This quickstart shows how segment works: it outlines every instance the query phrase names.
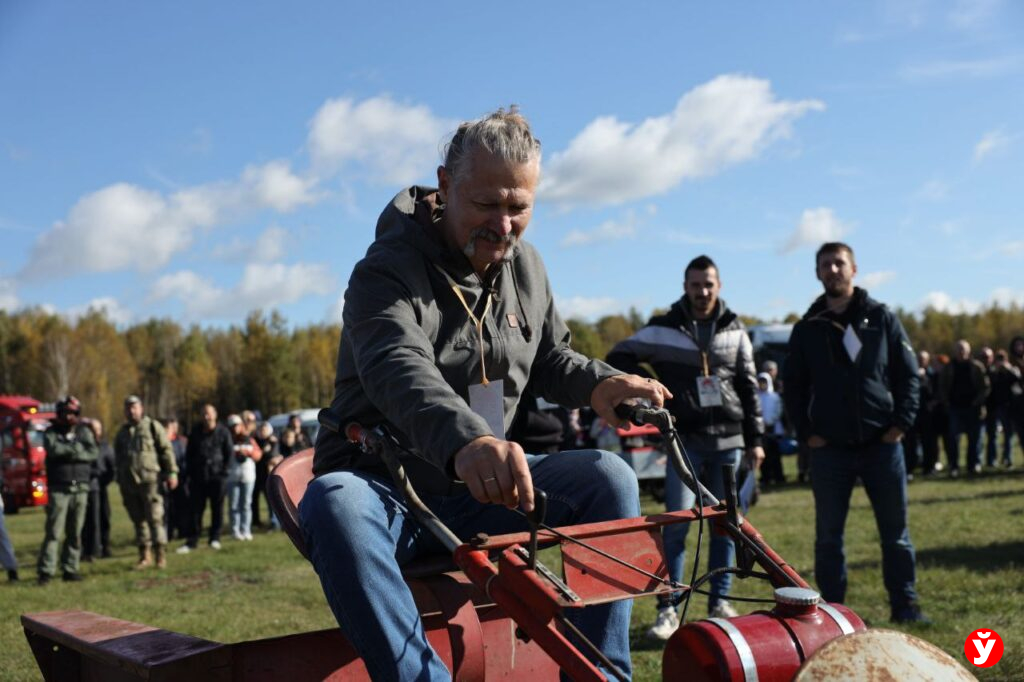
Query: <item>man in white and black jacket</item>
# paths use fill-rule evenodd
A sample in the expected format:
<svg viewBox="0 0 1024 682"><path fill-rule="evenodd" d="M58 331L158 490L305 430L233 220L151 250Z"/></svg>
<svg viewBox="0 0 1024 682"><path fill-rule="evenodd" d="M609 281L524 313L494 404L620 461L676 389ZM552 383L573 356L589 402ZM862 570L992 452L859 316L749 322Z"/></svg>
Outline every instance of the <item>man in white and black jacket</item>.
<svg viewBox="0 0 1024 682"><path fill-rule="evenodd" d="M815 576L824 601L843 603L848 585L844 548L844 529L853 488L859 478L872 505L880 535L883 576L894 622L928 622L918 605L915 584L915 554L908 529L906 472L901 440L912 427L918 410L919 380L916 357L897 315L852 283L857 270L851 247L834 241L821 246L816 255L816 273L825 290L794 327L784 368L786 408L800 438L811 450L811 479L816 511Z"/></svg>
<svg viewBox="0 0 1024 682"><path fill-rule="evenodd" d="M647 363L674 397L666 403L683 438L692 464L702 482L716 497L724 497L723 465L739 466L745 450L751 469L758 467L764 456L761 440L763 429L752 346L743 323L719 297L721 285L717 265L706 254L693 259L685 269L684 296L664 315L655 316L638 333L614 346L606 361L623 372L644 373L641 363ZM664 542L670 577L681 581L688 524L675 524L664 529ZM658 617L648 636L666 641L679 625L676 610L678 595L659 596ZM718 618L738 615L726 599L733 579L731 573L720 573L711 579L710 614ZM691 508L696 498L669 466L666 472L666 505L668 512ZM709 571L733 564L734 544L730 537L715 534L711 539Z"/></svg>

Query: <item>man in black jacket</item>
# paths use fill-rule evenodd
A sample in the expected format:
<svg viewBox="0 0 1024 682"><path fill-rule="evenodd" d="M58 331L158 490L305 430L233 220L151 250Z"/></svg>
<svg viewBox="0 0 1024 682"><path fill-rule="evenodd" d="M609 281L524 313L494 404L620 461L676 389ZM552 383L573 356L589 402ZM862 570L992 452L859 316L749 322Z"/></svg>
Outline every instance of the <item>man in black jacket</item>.
<svg viewBox="0 0 1024 682"><path fill-rule="evenodd" d="M80 423L81 402L70 394L56 404L56 420L44 434L44 441L49 499L46 510L45 536L41 547L37 564L38 583L43 586L52 579L59 565L65 581L80 581L81 530L84 524L92 462L98 457L98 450L92 430L87 425Z"/></svg>
<svg viewBox="0 0 1024 682"><path fill-rule="evenodd" d="M231 435L225 426L217 422L217 409L212 404L205 404L201 410L202 421L194 427L188 439L186 451L186 461L189 491L192 508L192 514L189 537L186 543L175 551L182 555L196 549L202 525L202 519L208 500L211 507L211 522L209 530L209 546L216 550L221 549L220 536L223 520L223 511L229 462L234 453Z"/></svg>
<svg viewBox="0 0 1024 682"><path fill-rule="evenodd" d="M646 375L641 363L648 363L674 397L666 403L683 437L695 472L714 496L724 497L723 465L739 466L745 449L750 469L756 468L764 457L761 440L763 427L751 341L742 322L719 297L720 283L718 268L708 256L702 255L692 260L685 269L684 296L673 305L667 314L655 316L638 333L614 346L606 361L620 370ZM681 581L688 524L675 524L664 529L664 544L671 579ZM657 620L647 633L651 638L667 640L679 625L676 610L679 596L665 595L659 597ZM729 617L738 615L726 599L732 582L732 573L721 573L712 578L708 610L713 617ZM692 508L695 498L693 492L685 488L671 466L666 471L665 498L668 512ZM709 570L728 567L733 564L734 544L729 536L713 534L710 541Z"/></svg>
<svg viewBox="0 0 1024 682"><path fill-rule="evenodd" d="M881 538L883 576L894 622L928 622L918 606L915 588L915 555L908 528L906 472L900 439L914 424L918 406L919 379L913 350L896 315L852 283L857 270L851 247L839 242L824 244L816 254L817 277L826 289L792 330L785 370L785 403L799 437L811 449L811 478L816 514L815 575L825 601L843 603L848 585L842 537L853 487L859 477L871 502Z"/></svg>

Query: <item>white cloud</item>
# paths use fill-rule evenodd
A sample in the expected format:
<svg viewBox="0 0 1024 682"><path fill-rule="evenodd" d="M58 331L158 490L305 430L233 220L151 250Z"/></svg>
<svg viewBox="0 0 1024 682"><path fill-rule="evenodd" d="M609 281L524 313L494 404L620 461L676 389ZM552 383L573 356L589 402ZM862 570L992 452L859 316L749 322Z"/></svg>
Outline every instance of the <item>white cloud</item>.
<svg viewBox="0 0 1024 682"><path fill-rule="evenodd" d="M697 236L686 230L680 229L666 230L663 234L666 241L673 243L691 245L710 245L715 241L708 237Z"/></svg>
<svg viewBox="0 0 1024 682"><path fill-rule="evenodd" d="M1024 289L1018 290L1014 290L1009 287L1001 287L993 290L989 300L1003 308L1007 308L1014 305L1020 308L1024 308Z"/></svg>
<svg viewBox="0 0 1024 682"><path fill-rule="evenodd" d="M286 243L290 236L288 230L277 226L270 226L253 240L246 240L239 237L234 238L231 242L215 247L212 253L213 258L233 261L245 261L268 262L280 260L286 254Z"/></svg>
<svg viewBox="0 0 1024 682"><path fill-rule="evenodd" d="M1024 289L1013 289L1009 287L1000 287L993 290L984 301L979 301L966 297L955 299L948 293L941 291L928 292L921 304L922 308L931 307L940 311L952 314L974 314L987 307L996 306L1007 308L1013 305L1024 308Z"/></svg>
<svg viewBox="0 0 1024 682"><path fill-rule="evenodd" d="M878 289L896 278L896 271L877 271L863 274L858 274L857 278L859 284L868 290Z"/></svg>
<svg viewBox="0 0 1024 682"><path fill-rule="evenodd" d="M322 295L330 292L335 285L333 277L326 266L319 264L303 264L287 265L277 264L249 264L245 268L240 282L232 289L219 288L211 281L191 271L181 271L160 277L151 288L149 298L153 300L177 299L183 303L187 316L193 319L240 317L249 311L258 308L266 310L294 302L308 295Z"/></svg>
<svg viewBox="0 0 1024 682"><path fill-rule="evenodd" d="M824 104L817 100L790 101L777 99L769 81L740 75L723 75L682 95L673 111L632 124L610 116L595 119L572 140L566 150L554 154L546 165L539 192L542 199L569 204L584 202L613 204L664 193L686 179L712 175L728 167L755 158L769 143L790 135L792 122L807 112L824 110Z"/></svg>
<svg viewBox="0 0 1024 682"><path fill-rule="evenodd" d="M337 299L328 308L325 313L325 318L329 323L338 324L343 324L343 310L346 290L342 290Z"/></svg>
<svg viewBox="0 0 1024 682"><path fill-rule="evenodd" d="M211 151L213 144L212 133L208 128L202 127L196 127L189 135L187 140L184 145L185 152L201 156L207 155Z"/></svg>
<svg viewBox="0 0 1024 682"><path fill-rule="evenodd" d="M114 297L102 297L93 299L84 305L71 307L65 311L64 316L73 321L77 320L91 312L102 312L107 320L116 325L121 326L129 324L133 317L132 312L125 308Z"/></svg>
<svg viewBox="0 0 1024 682"><path fill-rule="evenodd" d="M638 224L638 220L634 211L627 211L623 217L617 220L606 220L597 227L590 230L575 229L570 231L561 242L562 247L582 246L598 242L615 241L636 236Z"/></svg>
<svg viewBox="0 0 1024 682"><path fill-rule="evenodd" d="M384 95L358 102L351 98L330 99L321 106L309 124L308 147L316 169L330 175L346 164L357 162L369 169L369 179L384 184L407 184L421 180L438 164L440 144L445 136L453 133L459 122L437 117L425 106L412 106L399 103Z"/></svg>
<svg viewBox="0 0 1024 682"><path fill-rule="evenodd" d="M905 80L917 82L938 80L952 78L968 78L972 79L991 78L1014 72L1020 69L1024 61L1020 55L1009 55L1005 56L985 59L950 61L936 61L904 66L899 73Z"/></svg>
<svg viewBox="0 0 1024 682"><path fill-rule="evenodd" d="M14 280L7 278L0 278L0 310L13 311L19 307L19 300L16 293L16 288Z"/></svg>
<svg viewBox="0 0 1024 682"><path fill-rule="evenodd" d="M629 307L624 301L611 297L584 297L580 296L568 297L555 296L556 306L559 312L564 319L576 318L591 321L604 316L623 312Z"/></svg>
<svg viewBox="0 0 1024 682"><path fill-rule="evenodd" d="M826 242L838 240L850 232L850 226L838 219L830 208L823 207L811 209L805 209L802 214L801 219L795 230L781 250L784 254L794 251L804 246L816 246Z"/></svg>
<svg viewBox="0 0 1024 682"><path fill-rule="evenodd" d="M915 199L930 201L940 201L945 199L949 196L950 188L948 184L940 180L930 180L923 184L913 195Z"/></svg>
<svg viewBox="0 0 1024 682"><path fill-rule="evenodd" d="M1003 4L1002 0L959 0L947 14L947 19L952 27L962 30L970 30L990 24L997 15Z"/></svg>
<svg viewBox="0 0 1024 682"><path fill-rule="evenodd" d="M183 189L168 196L127 183L114 184L82 197L72 208L66 218L38 237L29 260L22 273L26 277L64 276L82 272L105 272L126 269L149 271L163 266L176 254L188 248L196 230L214 227L230 218L263 207L285 212L304 204L312 204L320 198L314 192L315 181L294 175L286 161L273 161L262 165L246 167L238 181L214 183Z"/></svg>
<svg viewBox="0 0 1024 682"><path fill-rule="evenodd" d="M956 314L977 312L981 306L977 301L967 298L963 298L956 300L950 295L945 292L939 291L928 292L922 301L921 308L933 308L941 312Z"/></svg>
<svg viewBox="0 0 1024 682"><path fill-rule="evenodd" d="M1014 138L1001 130L993 130L986 132L975 146L973 152L973 159L975 163L980 162L984 157L1007 148Z"/></svg>

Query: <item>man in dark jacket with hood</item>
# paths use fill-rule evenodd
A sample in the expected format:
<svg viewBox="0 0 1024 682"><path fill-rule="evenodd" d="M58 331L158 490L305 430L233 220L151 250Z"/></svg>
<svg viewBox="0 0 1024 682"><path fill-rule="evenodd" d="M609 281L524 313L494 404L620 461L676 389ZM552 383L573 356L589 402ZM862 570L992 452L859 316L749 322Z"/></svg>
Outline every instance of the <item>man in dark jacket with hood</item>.
<svg viewBox="0 0 1024 682"><path fill-rule="evenodd" d="M608 421L619 424L613 408L628 398L647 398L659 407L670 394L660 383L625 374L570 350L568 329L557 313L545 269L534 247L520 239L530 220L540 168L540 148L525 119L514 111L500 111L461 126L448 146L444 165L438 168L439 189L414 187L400 193L378 219L377 238L354 270L346 291L332 421L385 426L409 451L401 457L408 476L424 500L460 538L527 529L524 519L512 509L533 510L534 485L548 493L547 524L554 526L638 516L638 484L630 469L615 454L592 450L533 457L505 437L527 384L539 397L570 408L589 404ZM450 673L427 641L411 594L399 567L423 552L442 548L408 513L381 462L325 427L317 437L312 480L298 509L311 560L342 631L355 646L373 679L450 680ZM629 673L629 601L576 609L567 617L628 677Z"/></svg>
<svg viewBox="0 0 1024 682"><path fill-rule="evenodd" d="M817 276L825 290L792 331L785 368L785 405L799 437L811 449L811 479L816 511L815 577L825 601L843 603L847 586L843 534L853 487L859 477L871 502L881 538L883 576L894 622L927 622L918 605L915 587L915 554L908 530L906 469L900 439L914 424L918 406L919 380L915 356L897 316L852 283L857 269L851 247L839 242L824 244L816 254Z"/></svg>
<svg viewBox="0 0 1024 682"><path fill-rule="evenodd" d="M70 394L56 404L56 420L44 433L44 441L49 499L46 510L45 536L41 547L37 564L38 582L42 585L48 583L54 576L58 567L58 556L63 579L67 581L80 581L82 577L79 571L81 550L81 532L84 525L92 465L99 453L91 427L81 423L81 402Z"/></svg>
<svg viewBox="0 0 1024 682"><path fill-rule="evenodd" d="M227 489L228 468L234 452L231 434L226 427L218 422L217 409L211 404L204 404L201 411L201 421L192 429L186 448L186 467L191 508L190 532L186 543L175 551L180 554L186 554L197 548L206 506L209 501L211 513L208 541L211 549L221 550L220 534L222 529L224 502Z"/></svg>
<svg viewBox="0 0 1024 682"><path fill-rule="evenodd" d="M949 412L949 427L946 435L950 477L959 477L959 442L961 434L966 434L968 443L966 459L968 475L975 475L981 472L980 440L985 416L986 403L990 392L990 382L985 364L971 357L971 346L964 338L956 342L953 359L945 368L940 378L940 398Z"/></svg>
<svg viewBox="0 0 1024 682"><path fill-rule="evenodd" d="M673 305L667 314L655 316L633 336L617 344L607 356L608 363L627 372L645 373L640 363L648 363L674 396L667 406L675 418L678 431L683 435L693 468L709 491L721 500L725 495L722 465L739 466L745 449L751 474L764 458L761 439L763 428L752 345L741 319L718 297L721 287L717 265L707 255L694 258L684 270L684 296ZM689 524L675 524L664 529L664 541L670 579L682 581L685 545ZM647 633L651 638L667 640L679 625L676 609L678 595L660 595L657 620ZM726 599L732 582L732 574L724 572L713 576L707 610L712 617L730 617L738 615ZM666 470L665 495L668 512L692 508L696 495L684 486L671 466ZM708 570L727 568L733 564L734 544L730 536L712 534Z"/></svg>

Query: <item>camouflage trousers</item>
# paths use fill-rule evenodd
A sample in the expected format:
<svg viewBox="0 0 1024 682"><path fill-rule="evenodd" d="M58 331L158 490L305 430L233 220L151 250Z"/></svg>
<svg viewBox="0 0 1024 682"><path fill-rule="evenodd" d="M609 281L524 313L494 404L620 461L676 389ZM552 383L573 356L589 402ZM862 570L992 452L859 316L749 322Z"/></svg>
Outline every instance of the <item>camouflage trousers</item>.
<svg viewBox="0 0 1024 682"><path fill-rule="evenodd" d="M45 534L37 563L37 571L40 576L55 576L58 566L58 551L60 555L60 567L63 572L74 574L79 572L81 549L81 532L85 519L88 494L88 483L78 483L65 490L50 490L46 511Z"/></svg>
<svg viewBox="0 0 1024 682"><path fill-rule="evenodd" d="M134 525L136 542L138 547L149 547L153 545L166 545L168 541L164 515L165 514L163 497L158 482L146 483L123 483L119 485L125 507L131 520Z"/></svg>

